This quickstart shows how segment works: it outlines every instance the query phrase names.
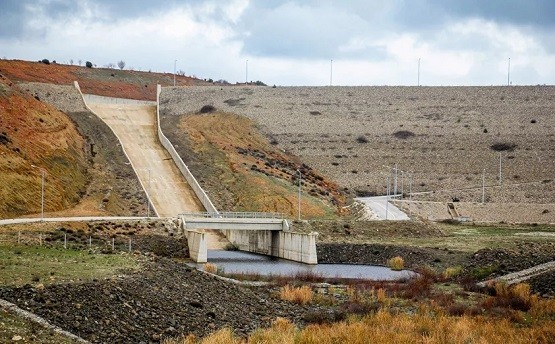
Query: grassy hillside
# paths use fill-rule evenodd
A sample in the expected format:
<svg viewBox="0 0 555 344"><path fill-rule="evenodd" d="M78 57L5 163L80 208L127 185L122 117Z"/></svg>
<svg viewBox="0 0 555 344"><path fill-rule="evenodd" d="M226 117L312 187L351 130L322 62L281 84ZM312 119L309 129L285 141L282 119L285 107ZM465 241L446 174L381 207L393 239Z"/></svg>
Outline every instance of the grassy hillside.
<svg viewBox="0 0 555 344"><path fill-rule="evenodd" d="M33 213L39 213L41 209L41 169L32 167L35 165L45 170L45 211L56 211L70 206L76 203L85 189L87 183L86 158L84 152L84 139L80 136L73 123L67 116L53 107L43 103L17 89L9 79L0 76L0 217L10 217Z"/></svg>
<svg viewBox="0 0 555 344"><path fill-rule="evenodd" d="M39 82L66 85L78 81L83 92L98 95L123 98L150 100L156 100L156 84L167 86L173 85L173 74L167 73L156 73L104 68L87 68L83 66L56 64L46 64L42 63L16 60L0 60L0 73L15 82ZM180 86L210 84L204 81L184 76L176 76L176 84Z"/></svg>

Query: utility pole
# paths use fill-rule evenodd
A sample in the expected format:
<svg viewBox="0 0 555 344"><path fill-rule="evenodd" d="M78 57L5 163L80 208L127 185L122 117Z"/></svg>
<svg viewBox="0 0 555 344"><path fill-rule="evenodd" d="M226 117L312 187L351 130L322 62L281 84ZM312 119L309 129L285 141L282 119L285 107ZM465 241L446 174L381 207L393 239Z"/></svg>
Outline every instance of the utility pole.
<svg viewBox="0 0 555 344"><path fill-rule="evenodd" d="M507 82L507 86L510 86L510 56L508 59L508 69Z"/></svg>
<svg viewBox="0 0 555 344"><path fill-rule="evenodd" d="M411 172L409 176L409 200L412 201L412 181L413 173Z"/></svg>
<svg viewBox="0 0 555 344"><path fill-rule="evenodd" d="M482 204L486 203L485 202L485 169L483 169L482 178Z"/></svg>
<svg viewBox="0 0 555 344"><path fill-rule="evenodd" d="M150 218L150 199L148 193L150 193L151 189L151 171L152 170L148 169L148 185L147 202L147 218Z"/></svg>
<svg viewBox="0 0 555 344"><path fill-rule="evenodd" d="M174 60L174 81L173 85L175 88L176 84L176 64L177 60Z"/></svg>
<svg viewBox="0 0 555 344"><path fill-rule="evenodd" d="M502 183L502 154L503 153L499 152L499 184L501 187Z"/></svg>
<svg viewBox="0 0 555 344"><path fill-rule="evenodd" d="M298 175L299 173L298 188L298 221L301 221L301 191L302 179L302 175L300 169L297 169Z"/></svg>
<svg viewBox="0 0 555 344"><path fill-rule="evenodd" d="M40 169L41 173L41 221L44 221L44 205L45 187L45 172L44 168L35 165L31 165L31 167Z"/></svg>
<svg viewBox="0 0 555 344"><path fill-rule="evenodd" d="M245 65L245 84L248 84L248 60L247 58Z"/></svg>
<svg viewBox="0 0 555 344"><path fill-rule="evenodd" d="M398 178L398 171L397 164L396 162L394 169L394 189L393 196L395 197L397 194L397 188L398 182L397 184Z"/></svg>
<svg viewBox="0 0 555 344"><path fill-rule="evenodd" d="M417 82L417 86L420 86L420 64L421 60L419 57L418 62L418 73Z"/></svg>
<svg viewBox="0 0 555 344"><path fill-rule="evenodd" d="M387 222L388 218L388 210L389 196L389 192L388 190L388 194L385 200L386 201L385 212L385 219ZM387 179L389 180L387 182L389 187L390 182L390 176L388 175Z"/></svg>
<svg viewBox="0 0 555 344"><path fill-rule="evenodd" d="M332 86L332 82L333 70L333 59L331 59L330 62L330 86Z"/></svg>

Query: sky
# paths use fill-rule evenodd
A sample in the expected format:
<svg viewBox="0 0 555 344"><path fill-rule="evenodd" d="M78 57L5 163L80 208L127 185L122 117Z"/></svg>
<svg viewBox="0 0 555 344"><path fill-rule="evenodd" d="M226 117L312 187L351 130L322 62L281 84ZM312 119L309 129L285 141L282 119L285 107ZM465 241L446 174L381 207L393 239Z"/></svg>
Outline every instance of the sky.
<svg viewBox="0 0 555 344"><path fill-rule="evenodd" d="M223 79L232 83L259 80L271 85L418 85L440 86L457 85L505 85L509 82L514 85L555 84L555 0L547 0L255 0L176 0L172 1L132 0L0 0L0 58L30 60L35 61L45 58L67 64L89 61L100 67L125 61L126 69L174 73L174 69L201 78Z"/></svg>

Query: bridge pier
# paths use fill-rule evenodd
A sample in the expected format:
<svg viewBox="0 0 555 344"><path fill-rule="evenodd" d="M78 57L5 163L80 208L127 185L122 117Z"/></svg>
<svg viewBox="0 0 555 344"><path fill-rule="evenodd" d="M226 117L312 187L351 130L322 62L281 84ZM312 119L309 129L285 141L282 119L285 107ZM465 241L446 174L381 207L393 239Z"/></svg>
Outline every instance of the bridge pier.
<svg viewBox="0 0 555 344"><path fill-rule="evenodd" d="M181 225L188 239L188 244L191 258L197 262L207 262L207 248L205 234L202 229L210 229L221 230L232 244L237 246L239 250L249 252L273 256L307 264L317 264L316 241L318 234L314 232L310 233L299 233L291 231L288 221L284 219L268 218L246 218L228 217L224 214L188 214L188 216L181 216Z"/></svg>

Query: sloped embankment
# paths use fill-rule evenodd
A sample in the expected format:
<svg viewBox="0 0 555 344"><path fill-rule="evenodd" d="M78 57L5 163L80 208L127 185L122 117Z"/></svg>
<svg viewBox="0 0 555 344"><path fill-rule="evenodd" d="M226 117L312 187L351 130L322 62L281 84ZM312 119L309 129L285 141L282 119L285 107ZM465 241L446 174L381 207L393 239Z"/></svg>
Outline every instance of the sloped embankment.
<svg viewBox="0 0 555 344"><path fill-rule="evenodd" d="M294 217L297 213L297 197L298 169L302 175L302 197L301 206L303 218L328 217L341 212L345 199L337 185L322 176L297 158L275 148L268 139L261 134L252 120L238 115L218 112L189 114L178 116L166 113L162 109L161 122L162 129L175 146L180 155L216 204L219 209L239 211L255 211L278 212Z"/></svg>
<svg viewBox="0 0 555 344"><path fill-rule="evenodd" d="M67 208L77 203L85 190L88 179L86 155L84 151L85 142L70 119L60 111L19 90L12 82L3 76L0 77L0 217L10 217L41 212L41 170L35 166L45 170L45 211L55 211Z"/></svg>
<svg viewBox="0 0 555 344"><path fill-rule="evenodd" d="M77 208L80 214L90 214L121 215L125 216L146 214L146 196L117 138L111 130L101 119L86 108L78 91L72 86L37 83L21 83L20 88L37 97L42 101L53 105L68 115L76 125L77 129L86 140L86 151L90 163L89 172L91 177L86 193Z"/></svg>

